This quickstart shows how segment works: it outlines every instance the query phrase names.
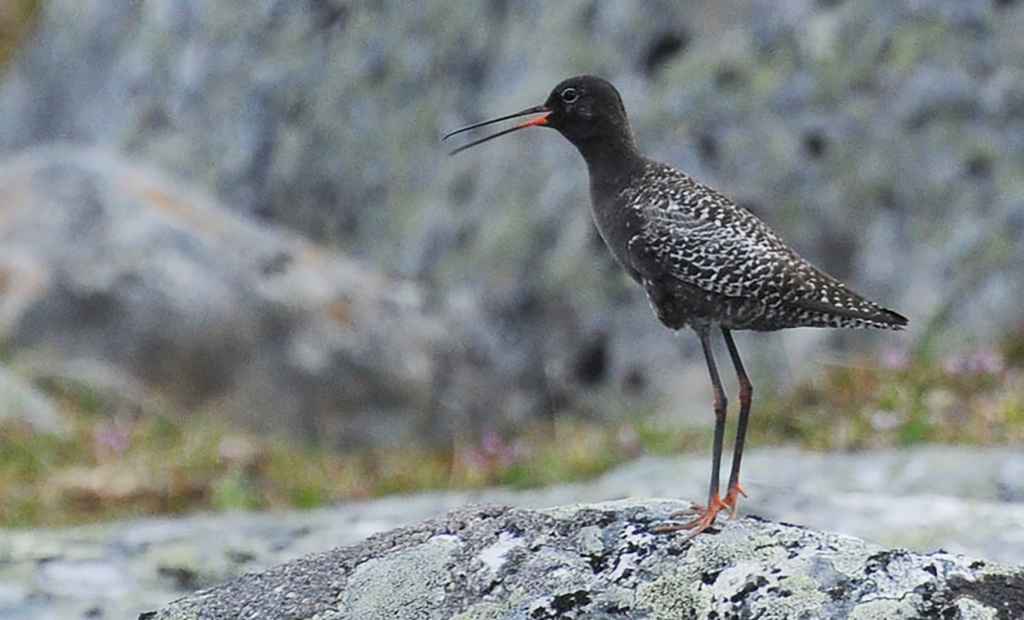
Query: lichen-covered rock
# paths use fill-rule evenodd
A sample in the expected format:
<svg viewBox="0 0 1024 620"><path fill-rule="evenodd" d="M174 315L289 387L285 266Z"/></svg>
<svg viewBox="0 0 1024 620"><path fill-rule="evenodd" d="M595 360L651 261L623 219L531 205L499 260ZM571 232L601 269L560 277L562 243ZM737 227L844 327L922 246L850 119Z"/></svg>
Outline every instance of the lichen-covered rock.
<svg viewBox="0 0 1024 620"><path fill-rule="evenodd" d="M626 497L699 497L706 488L707 456L697 455L679 458L644 458L591 481L528 490L496 489L423 493L344 503L315 510L268 513L235 513L145 519L75 528L0 531L0 618L126 618L251 572L264 570L326 549L359 544L369 536L442 516L456 507L485 503L537 508ZM899 547L926 554L938 548L1011 566L1024 566L1024 502L1024 453L1010 448L973 449L937 446L827 455L783 449L753 450L745 456L750 475L745 480L750 495L742 510L778 522L796 522L815 529L855 536L884 548ZM505 531L480 552L481 562L498 568L524 544L522 536ZM601 525L581 525L575 535L580 549L591 555L603 552L607 540ZM358 574L365 577L391 561L382 557Z"/></svg>
<svg viewBox="0 0 1024 620"><path fill-rule="evenodd" d="M655 619L728 618L796 619L1018 618L1024 615L1024 572L942 552L923 555L883 548L852 538L751 518L723 522L717 530L687 541L683 535L655 535L650 528L688 505L669 500L623 501L531 511L504 507L465 508L438 519L372 537L364 543L307 557L206 590L139 617L157 620L253 618L396 620L457 618L461 620L650 618Z"/></svg>

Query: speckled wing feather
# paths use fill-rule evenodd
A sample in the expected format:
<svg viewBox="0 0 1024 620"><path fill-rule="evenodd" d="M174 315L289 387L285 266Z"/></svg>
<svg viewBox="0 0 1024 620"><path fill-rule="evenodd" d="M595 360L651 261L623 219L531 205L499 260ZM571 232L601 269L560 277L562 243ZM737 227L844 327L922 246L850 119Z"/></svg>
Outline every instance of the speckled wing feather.
<svg viewBox="0 0 1024 620"><path fill-rule="evenodd" d="M633 267L645 278L662 282L673 279L745 306L744 314L756 316L756 329L773 329L803 325L814 326L900 328L907 323L905 318L857 295L836 279L819 270L786 246L779 236L749 211L737 206L728 198L670 166L651 162L644 169L642 182L633 183L621 198L643 223L641 229L630 241L628 250Z"/></svg>

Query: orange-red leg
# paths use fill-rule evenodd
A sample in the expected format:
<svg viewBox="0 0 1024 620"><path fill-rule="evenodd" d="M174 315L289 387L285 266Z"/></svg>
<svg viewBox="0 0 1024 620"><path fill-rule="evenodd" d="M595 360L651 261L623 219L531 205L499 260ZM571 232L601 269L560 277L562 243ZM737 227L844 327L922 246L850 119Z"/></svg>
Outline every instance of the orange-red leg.
<svg viewBox="0 0 1024 620"><path fill-rule="evenodd" d="M729 506L716 494L710 501L708 506L694 506L695 517L687 523L667 523L659 525L652 529L656 533L670 533L683 530L689 530L688 534L684 540L689 540L711 527L714 523L719 512ZM684 516L685 512L673 516L673 518Z"/></svg>
<svg viewBox="0 0 1024 620"><path fill-rule="evenodd" d="M689 539L706 530L713 524L718 513L724 508L729 508L719 496L720 468L724 438L727 406L727 399L719 377L710 342L709 330L703 329L698 331L709 372L710 379L713 386L715 423L712 459L712 468L707 507L697 507L697 517L686 524L663 524L654 528L655 533L667 533L682 530L690 530Z"/></svg>
<svg viewBox="0 0 1024 620"><path fill-rule="evenodd" d="M723 504L729 509L731 518L735 518L738 510L738 502L739 496L747 497L746 492L738 482L730 485L727 491L726 497L723 500Z"/></svg>
<svg viewBox="0 0 1024 620"><path fill-rule="evenodd" d="M731 516L735 518L738 508L739 496L747 497L739 481L741 463L752 399L752 385L747 375L730 331L724 327L721 330L734 366L739 386L739 400L740 404L730 477L726 497L724 502L730 509Z"/></svg>

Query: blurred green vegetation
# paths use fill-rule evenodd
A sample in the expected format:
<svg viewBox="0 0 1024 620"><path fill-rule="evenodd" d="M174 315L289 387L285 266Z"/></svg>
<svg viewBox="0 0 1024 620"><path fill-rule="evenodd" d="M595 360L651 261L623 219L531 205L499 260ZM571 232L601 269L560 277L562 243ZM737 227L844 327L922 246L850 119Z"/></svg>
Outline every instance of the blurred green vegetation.
<svg viewBox="0 0 1024 620"><path fill-rule="evenodd" d="M6 64L26 35L33 27L37 13L41 5L41 0L3 0L0 4L0 67Z"/></svg>
<svg viewBox="0 0 1024 620"><path fill-rule="evenodd" d="M516 436L490 435L443 450L402 449L339 453L278 437L262 437L211 417L178 418L169 416L110 417L94 395L52 389L72 421L74 432L63 438L33 434L26 426L0 426L0 526L60 525L134 516L201 510L311 508L346 499L367 498L384 494L444 488L466 489L497 485L524 487L590 478L640 454L672 454L689 450L707 451L710 428L667 428L646 418L610 425L578 419L558 419L521 430ZM892 354L854 364L827 366L814 378L776 396L764 387L757 394L749 441L756 446L788 444L816 450L850 450L933 442L985 445L1024 443L1024 328L998 347L939 357Z"/></svg>

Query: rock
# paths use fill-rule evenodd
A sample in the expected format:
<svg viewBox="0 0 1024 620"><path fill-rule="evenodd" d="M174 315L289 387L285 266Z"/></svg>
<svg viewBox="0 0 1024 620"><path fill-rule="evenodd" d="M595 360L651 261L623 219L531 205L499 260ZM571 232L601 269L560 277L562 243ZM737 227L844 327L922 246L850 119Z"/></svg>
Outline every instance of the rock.
<svg viewBox="0 0 1024 620"><path fill-rule="evenodd" d="M67 422L58 411L51 399L0 364L0 425L15 423L24 423L34 432L64 435L70 430Z"/></svg>
<svg viewBox="0 0 1024 620"><path fill-rule="evenodd" d="M178 411L214 410L260 429L290 429L330 443L362 445L444 437L452 424L463 424L501 392L500 377L481 373L465 345L474 305L465 300L457 311L432 305L422 288L403 279L386 276L294 234L231 212L189 185L103 151L52 148L36 150L0 164L0 282L5 288L0 300L0 335L15 364L39 378L102 395L112 393L141 407L151 400ZM25 396L24 404L43 416L45 401Z"/></svg>
<svg viewBox="0 0 1024 620"><path fill-rule="evenodd" d="M137 520L76 528L0 531L0 585L0 618L75 618L92 609L109 618L133 617L141 611L253 571L261 571L329 548L359 544L372 535L437 517L468 504L501 504L533 509L582 502L601 502L626 497L701 497L706 483L707 455L676 458L643 458L591 481L529 490L496 489L424 493L345 503L316 510L273 513L237 513ZM916 448L843 454L818 454L789 450L751 450L745 457L749 498L742 505L743 514L854 536L885 548L900 547L922 555L939 549L1012 566L1024 566L1024 505L1017 499L1024 490L1024 456L1019 449ZM579 547L595 554L605 545L600 526L580 528ZM88 587L91 568L99 579L131 579L131 589L94 590ZM502 536L481 558L495 566L517 540Z"/></svg>
<svg viewBox="0 0 1024 620"><path fill-rule="evenodd" d="M378 535L360 544L313 555L197 593L139 618L166 620L237 618L351 619L648 618L936 618L1014 618L1024 614L1024 569L1013 569L942 552L920 555L897 549L886 549L852 538L754 518L725 522L719 530L687 542L684 535L653 535L650 527L689 505L669 500L625 500L531 511L501 506L461 508L442 518Z"/></svg>
<svg viewBox="0 0 1024 620"><path fill-rule="evenodd" d="M665 337L640 292L628 286L597 240L587 213L585 170L570 146L544 132L526 133L452 161L444 158L438 134L459 124L535 104L566 74L587 71L606 75L622 89L641 143L652 155L678 164L730 194L768 220L799 251L859 289L910 316L913 333L955 340L983 339L1016 320L1024 265L1024 222L1015 188L1024 184L1019 67L1024 66L1024 3L953 0L833 2L799 0L649 2L633 10L607 3L503 3L346 3L339 0L264 0L259 7L198 0L110 1L51 0L45 3L37 35L11 67L0 87L0 150L9 152L44 142L67 141L106 145L155 164L208 189L228 207L331 243L381 269L422 280L438 298L480 300L480 312L469 345L482 359L479 371L524 388L512 399L495 399L512 419L563 408L615 415L638 404L635 395L624 407L607 405L621 385L644 385L642 397L667 393L681 375L676 342ZM756 366L782 377L806 372L807 363L779 364L778 359L807 360L807 348L825 338L852 347L876 346L895 337L802 330L775 340ZM682 405L706 413L706 398ZM582 364L596 350L605 363ZM696 354L695 339L683 343Z"/></svg>

